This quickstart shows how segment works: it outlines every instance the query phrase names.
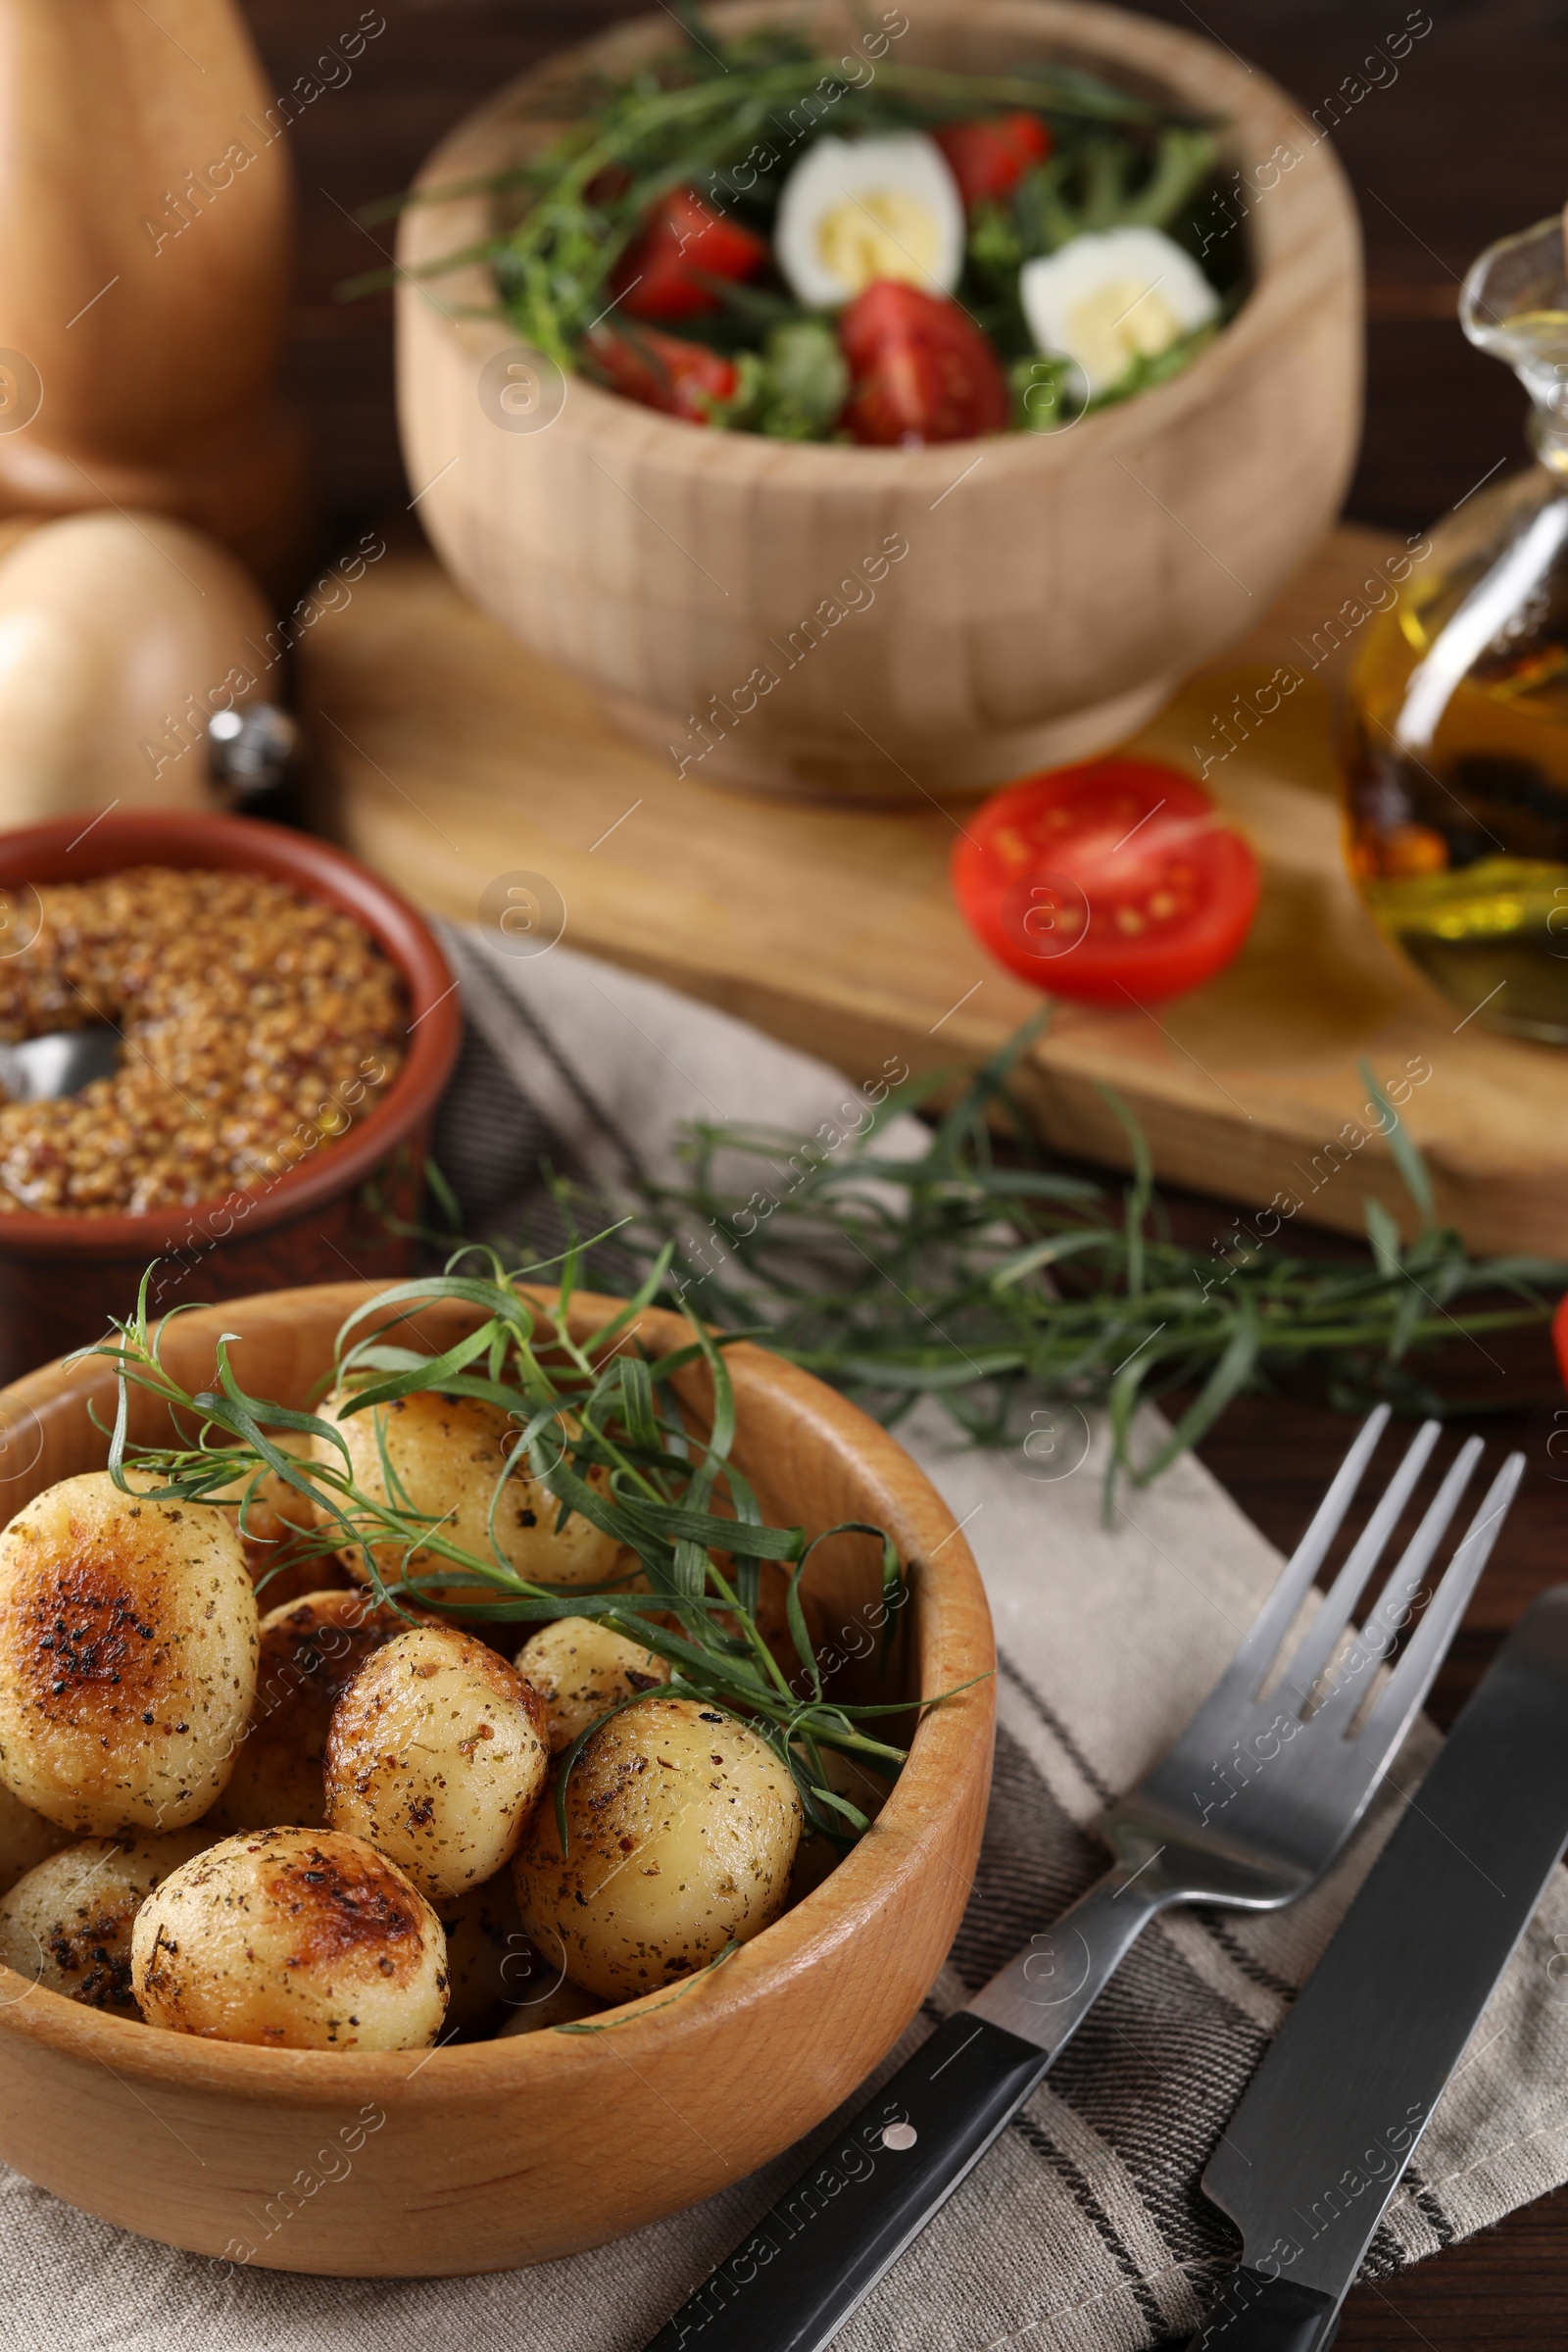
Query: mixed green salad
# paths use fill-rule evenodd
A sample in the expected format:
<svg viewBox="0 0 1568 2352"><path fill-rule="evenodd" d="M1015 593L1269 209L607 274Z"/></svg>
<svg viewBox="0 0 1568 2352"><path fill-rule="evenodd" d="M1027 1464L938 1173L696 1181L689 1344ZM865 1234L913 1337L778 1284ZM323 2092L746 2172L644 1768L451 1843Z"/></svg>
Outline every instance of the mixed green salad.
<svg viewBox="0 0 1568 2352"><path fill-rule="evenodd" d="M905 63L897 47L909 20L891 7L840 57L821 56L796 31L775 27L727 41L687 7L678 12L685 43L625 80L589 85L569 130L509 179L524 197L518 223L485 249L505 309L522 338L557 364L688 423L792 439L915 446L1004 429L1051 430L1177 372L1213 335L1246 293L1246 251L1239 226L1218 240L1198 225L1213 218L1220 153L1214 126L1062 64L1028 64L989 78Z"/></svg>

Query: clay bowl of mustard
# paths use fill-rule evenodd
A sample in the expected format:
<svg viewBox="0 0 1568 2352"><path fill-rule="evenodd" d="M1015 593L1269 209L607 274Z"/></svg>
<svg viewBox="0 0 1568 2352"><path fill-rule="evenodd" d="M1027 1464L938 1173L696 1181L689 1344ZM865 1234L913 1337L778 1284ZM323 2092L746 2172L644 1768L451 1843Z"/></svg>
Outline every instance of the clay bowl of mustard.
<svg viewBox="0 0 1568 2352"><path fill-rule="evenodd" d="M725 1351L736 1396L736 1459L769 1519L815 1533L854 1519L887 1531L910 1576L887 1669L895 1696L946 1697L912 1728L907 1761L870 1831L813 1888L711 1972L602 2013L595 2032L548 2030L413 2051L278 2049L194 2037L81 2005L0 1967L0 2158L78 2207L153 2238L241 2265L350 2277L454 2276L547 2262L637 2230L733 2184L814 2128L864 2080L907 2027L948 1951L966 1900L984 1824L994 1730L993 1641L985 1594L965 1540L931 1484L885 1430L815 1378L745 1343ZM164 1332L165 1362L188 1390L210 1385L219 1334L237 1333L230 1359L249 1393L300 1407L331 1367L334 1334L377 1286L339 1284L243 1298L179 1316ZM8 1514L59 1480L104 1466L116 1383L103 1357L48 1367L0 1392L0 1412L38 1430L37 1458L0 1489ZM807 1591L826 1629L877 1621L881 1548L867 1536L836 1535L811 1553ZM419 1315L417 1345L440 1349L472 1325L470 1309L444 1300ZM645 1309L636 1336L656 1355L690 1338L681 1317ZM699 1365L675 1377L683 1406L701 1427L712 1409L707 1372ZM168 1443L155 1399L132 1391L131 1438ZM568 1317L578 1339L604 1324L615 1302L580 1295Z"/></svg>
<svg viewBox="0 0 1568 2352"><path fill-rule="evenodd" d="M104 1335L109 1319L132 1312L143 1273L158 1260L149 1295L155 1312L183 1300L222 1298L263 1288L356 1274L386 1281L406 1269L411 1244L397 1229L416 1215L430 1126L462 1039L455 981L431 929L409 905L362 865L323 842L254 820L203 812L113 812L89 821L79 813L0 835L0 992L9 960L24 957L39 932L37 889L156 867L256 875L351 918L396 973L398 1006L388 1079L337 1086L320 1116L308 1118L295 1164L244 1184L220 1183L209 1197L138 1210L80 1211L0 1205L0 1380L8 1380ZM33 1433L0 1428L0 1474L30 1447ZM82 1012L68 987L54 1027L74 1028ZM120 1055L145 1054L156 1068L159 1049L138 1047L133 1029Z"/></svg>

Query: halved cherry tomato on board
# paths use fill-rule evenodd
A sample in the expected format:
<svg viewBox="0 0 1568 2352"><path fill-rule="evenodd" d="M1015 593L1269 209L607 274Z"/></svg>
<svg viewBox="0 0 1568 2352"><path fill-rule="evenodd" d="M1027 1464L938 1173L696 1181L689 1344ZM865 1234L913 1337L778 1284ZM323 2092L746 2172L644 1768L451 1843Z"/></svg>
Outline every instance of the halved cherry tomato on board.
<svg viewBox="0 0 1568 2352"><path fill-rule="evenodd" d="M843 420L858 443L886 446L912 446L969 438L1005 427L1009 412L1006 384L992 345L957 304L902 281L874 280L847 307L839 321L839 343L851 369L852 390Z"/></svg>
<svg viewBox="0 0 1568 2352"><path fill-rule="evenodd" d="M932 134L954 173L967 211L972 212L979 203L1006 195L1028 169L1050 156L1053 143L1050 129L1038 116L1024 111L1004 116L956 122L936 129Z"/></svg>
<svg viewBox="0 0 1568 2352"><path fill-rule="evenodd" d="M1260 888L1256 861L1248 843L1219 816L1210 798L1185 773L1153 762L1113 758L1034 776L996 795L967 819L955 847L952 877L960 909L984 946L1011 971L1051 994L1095 1003L1147 1004L1199 986L1231 962L1248 937Z"/></svg>
<svg viewBox="0 0 1568 2352"><path fill-rule="evenodd" d="M701 281L704 275L740 281L752 276L768 259L768 244L739 223L710 208L694 188L679 186L667 192L652 209L615 268L612 283L624 314L636 318L672 319L719 308L719 297Z"/></svg>
<svg viewBox="0 0 1568 2352"><path fill-rule="evenodd" d="M588 332L584 346L599 372L621 396L699 425L710 423L710 404L730 400L737 390L738 376L733 363L708 347L643 327L627 334L600 324Z"/></svg>

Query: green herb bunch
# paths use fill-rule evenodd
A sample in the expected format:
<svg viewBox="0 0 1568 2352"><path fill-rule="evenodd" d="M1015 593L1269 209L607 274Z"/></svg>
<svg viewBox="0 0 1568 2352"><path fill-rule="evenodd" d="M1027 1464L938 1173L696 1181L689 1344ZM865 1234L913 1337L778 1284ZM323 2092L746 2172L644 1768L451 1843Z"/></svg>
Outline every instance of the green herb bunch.
<svg viewBox="0 0 1568 2352"><path fill-rule="evenodd" d="M1568 1281L1568 1264L1522 1255L1472 1260L1457 1234L1438 1226L1428 1175L1394 1108L1363 1070L1421 1226L1408 1246L1382 1204L1368 1202L1369 1254L1352 1261L1306 1257L1241 1229L1207 1252L1175 1241L1138 1123L1109 1089L1100 1089L1126 1133L1134 1175L1121 1192L1044 1165L1009 1079L1046 1016L1039 1016L971 1078L913 1157L882 1148L890 1120L954 1085L954 1072L936 1073L889 1095L858 1139L835 1150L770 1130L700 1125L689 1132L685 1181L649 1188L614 1247L661 1268L667 1294L714 1325L759 1329L769 1347L837 1385L893 1426L923 1396L938 1398L965 1440L992 1446L1019 1442L1043 1399L1104 1406L1111 1438L1107 1477L1146 1485L1205 1434L1231 1399L1311 1367L1325 1377L1331 1401L1351 1408L1383 1396L1404 1408L1443 1412L1444 1400L1411 1369L1411 1359L1436 1345L1545 1321ZM1131 1433L1142 1400L1196 1390L1157 1448L1135 1460Z"/></svg>
<svg viewBox="0 0 1568 2352"><path fill-rule="evenodd" d="M353 1391L342 1416L368 1412L419 1391L483 1400L504 1412L511 1435L495 1478L488 1557L455 1544L440 1519L414 1507L380 1443L385 1500L357 1486L338 1422L247 1394L235 1373L226 1338L217 1349L217 1388L189 1394L165 1362L164 1326L148 1325L145 1279L136 1314L94 1351L116 1364L119 1393L108 1464L118 1486L167 1501L237 1503L243 1534L267 1480L281 1482L301 1499L293 1558L356 1553L375 1599L398 1607L416 1602L485 1626L591 1616L667 1661L670 1673L657 1693L694 1698L736 1715L766 1740L791 1771L810 1829L844 1846L869 1826L858 1809L830 1787L822 1751L837 1748L891 1777L906 1753L865 1727L908 1710L908 1701L847 1705L829 1691L808 1629L800 1586L813 1551L831 1535L865 1534L881 1544L882 1622L891 1627L907 1594L904 1567L884 1531L854 1521L816 1535L767 1524L734 1457L735 1396L721 1347L693 1317L690 1344L654 1358L636 1345L637 1320L664 1281L668 1261L658 1257L639 1293L583 1339L565 1329L581 1252L568 1250L549 1313L523 1287L549 1269L537 1265L509 1270L495 1250L464 1249L441 1275L393 1286L353 1312L339 1331L329 1388ZM526 1467L559 1500L561 1526L575 1512L635 1553L644 1589L547 1587L524 1579L501 1556L494 1518L509 1477ZM788 1570L786 1612L799 1668L787 1676L757 1625L762 1563ZM462 1307L473 1328L436 1356L405 1345L410 1318L441 1305ZM133 1444L128 1433L131 1390L147 1391L169 1409L174 1444ZM697 1434L671 1389L682 1374L701 1365L711 1388L711 1426ZM564 1849L565 1782L593 1726L565 1752L556 1790ZM310 1441L314 1459L291 1451L283 1440ZM479 1601L455 1596L478 1586L495 1595Z"/></svg>

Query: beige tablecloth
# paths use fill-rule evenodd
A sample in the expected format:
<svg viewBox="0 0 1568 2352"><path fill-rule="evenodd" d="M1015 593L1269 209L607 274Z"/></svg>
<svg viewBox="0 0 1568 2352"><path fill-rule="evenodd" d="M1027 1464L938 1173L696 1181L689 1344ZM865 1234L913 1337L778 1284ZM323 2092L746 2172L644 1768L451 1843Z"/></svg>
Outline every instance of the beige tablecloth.
<svg viewBox="0 0 1568 2352"><path fill-rule="evenodd" d="M1370 1828L1316 1894L1272 1918L1181 1914L1151 1928L1042 2090L842 2334L842 2352L1130 2352L1197 2323L1203 2276L1226 2257L1231 2235L1197 2189L1201 2166L1288 2005L1431 1753L1436 1736L1420 1726L1398 1761ZM1185 1460L1152 1490L1124 1496L1113 1529L1100 1524L1101 1432L1067 1425L1050 1454L959 1452L930 1408L902 1432L963 1524L988 1585L1002 1651L998 1767L982 1865L958 1940L901 2054L1090 1881L1104 1859L1087 1827L1102 1802L1160 1752L1209 1687L1276 1573L1277 1556L1198 1463ZM15 2176L0 2177L0 2342L8 2352L376 2352L411 2341L430 2352L635 2352L701 2276L742 2236L803 2160L801 2150L703 2206L597 2252L515 2276L387 2284L237 2270L131 2238L66 2207ZM437 1152L479 1224L513 1228L542 1156L612 1188L633 1164L667 1167L671 1124L684 1117L763 1120L807 1133L855 1092L835 1075L710 1009L566 951L518 957L473 933L454 935L471 1029ZM1568 1881L1558 1880L1462 2061L1371 2250L1374 2275L1427 2255L1568 2179ZM287 2224L267 2239L267 2255L287 2262ZM410 2244L440 2222L410 2216Z"/></svg>

